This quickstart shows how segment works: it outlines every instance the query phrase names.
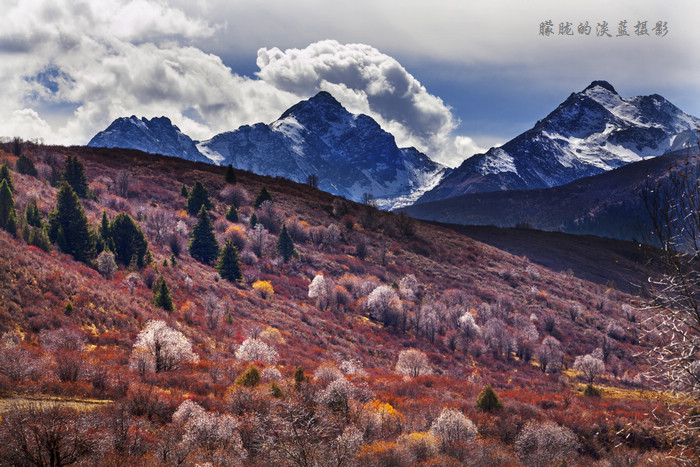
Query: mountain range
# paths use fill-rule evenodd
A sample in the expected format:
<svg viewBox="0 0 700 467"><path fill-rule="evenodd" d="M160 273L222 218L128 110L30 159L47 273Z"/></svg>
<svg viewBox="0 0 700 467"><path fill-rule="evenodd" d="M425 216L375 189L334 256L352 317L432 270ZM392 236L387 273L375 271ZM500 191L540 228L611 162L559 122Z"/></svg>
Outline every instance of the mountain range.
<svg viewBox="0 0 700 467"><path fill-rule="evenodd" d="M593 235L627 240L648 241L647 235L651 230L650 218L644 204L642 193L649 188L650 194L668 183L670 172L688 172L689 168L698 164L699 157L697 148L691 151L685 149L669 153L662 156L633 163L598 175L581 178L562 186L531 190L516 190L467 194L442 200L418 204L400 209L410 215L420 219L452 224L509 227L519 226L546 231L556 231L582 235Z"/></svg>
<svg viewBox="0 0 700 467"><path fill-rule="evenodd" d="M530 129L501 146L466 159L458 168L451 169L435 162L415 148L399 148L391 134L385 131L370 116L350 113L329 93L322 92L293 106L271 124L259 123L218 134L205 141L194 141L164 117L151 119L119 118L92 139L87 146L129 148L221 165L232 164L235 168L302 182L315 175L322 190L356 201L362 200L365 194L373 195L381 208L393 209L475 193L516 190L531 190L560 186L576 180L697 144L700 119L687 114L658 94L623 99L607 81L594 81L581 92L573 93L552 112Z"/></svg>
<svg viewBox="0 0 700 467"><path fill-rule="evenodd" d="M612 85L605 81L594 81L581 92L572 94L550 114L536 123L534 127L502 145L467 159L433 189L419 199L418 203L440 200L470 193L516 190L529 190L563 185L577 179L605 172L632 162L658 156L673 150L681 149L688 143L697 144L696 128L700 126L700 119L685 113L658 94L628 98L621 98Z"/></svg>
<svg viewBox="0 0 700 467"><path fill-rule="evenodd" d="M310 99L300 102L284 112L279 119L269 124L245 125L233 131L221 133L205 141L195 142L183 134L164 117L152 119L121 118L112 123L106 130L97 134L87 145L93 147L123 147L222 165L231 164L238 169L251 171L263 175L278 176L304 183L310 175L317 175L319 189L359 202L365 193L373 195L380 207L390 209L410 204L440 181L450 169L435 162L414 148L399 148L391 134L383 130L376 121L367 115L350 113L327 92L321 92Z"/></svg>

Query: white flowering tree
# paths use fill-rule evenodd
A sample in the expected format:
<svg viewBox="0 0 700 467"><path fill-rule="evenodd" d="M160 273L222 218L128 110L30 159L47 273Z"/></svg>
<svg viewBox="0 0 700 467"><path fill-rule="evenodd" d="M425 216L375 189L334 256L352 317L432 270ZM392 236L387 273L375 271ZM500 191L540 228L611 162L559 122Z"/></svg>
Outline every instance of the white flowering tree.
<svg viewBox="0 0 700 467"><path fill-rule="evenodd" d="M470 343L479 337L481 333L481 329L476 323L474 316L471 312L467 311L458 319L459 333L461 338L464 342L465 348L468 352Z"/></svg>
<svg viewBox="0 0 700 467"><path fill-rule="evenodd" d="M163 320L150 320L138 335L132 353L131 366L141 371L152 371L158 373L179 368L184 363L198 361L198 357L192 350L192 346L188 339L180 332L171 328Z"/></svg>
<svg viewBox="0 0 700 467"><path fill-rule="evenodd" d="M430 430L431 434L440 440L443 446L447 445L454 442L469 442L473 440L477 437L478 433L477 429L473 422L460 411L453 408L443 408L438 418L433 421Z"/></svg>
<svg viewBox="0 0 700 467"><path fill-rule="evenodd" d="M244 341L235 353L236 357L240 360L249 361L259 361L268 364L275 364L279 356L277 351L272 346L257 338L250 337Z"/></svg>
<svg viewBox="0 0 700 467"><path fill-rule="evenodd" d="M534 324L529 318L521 314L517 314L513 320L515 329L514 335L516 354L523 362L529 362L535 350L535 345L538 339L539 334Z"/></svg>
<svg viewBox="0 0 700 467"><path fill-rule="evenodd" d="M382 322L385 326L398 325L400 318L402 305L399 296L395 290L391 287L383 285L376 288L368 295L366 302L366 306L369 312L371 318Z"/></svg>
<svg viewBox="0 0 700 467"><path fill-rule="evenodd" d="M572 430L552 422L546 422L540 423L528 422L519 435L515 438L514 448L521 461L526 465L536 467L542 467L556 465L560 465L575 456L579 445L576 436Z"/></svg>
<svg viewBox="0 0 700 467"><path fill-rule="evenodd" d="M424 353L416 349L408 349L400 352L395 369L397 373L407 375L414 377L433 373L426 356Z"/></svg>
<svg viewBox="0 0 700 467"><path fill-rule="evenodd" d="M315 371L313 377L314 382L316 382L325 387L330 383L336 380L345 378L343 372L332 363L326 363L319 366Z"/></svg>
<svg viewBox="0 0 700 467"><path fill-rule="evenodd" d="M405 276L399 281L399 289L400 293L406 300L413 301L420 299L421 295L421 285L413 274Z"/></svg>
<svg viewBox="0 0 700 467"><path fill-rule="evenodd" d="M309 286L308 297L316 300L317 306L320 310L325 310L332 306L334 299L334 292L335 286L332 279L324 277L322 274L317 274L314 278Z"/></svg>
<svg viewBox="0 0 700 467"><path fill-rule="evenodd" d="M510 358L510 353L515 350L517 350L516 343L509 331L505 323L500 319L495 317L488 320L485 324L483 330L483 339L486 344L497 357L505 356L506 359Z"/></svg>
<svg viewBox="0 0 700 467"><path fill-rule="evenodd" d="M236 464L247 457L238 430L238 423L233 416L226 414L219 414L207 411L191 400L184 400L172 416L173 423L181 429L182 437L177 446L179 453L195 454L199 459L192 460L205 460L218 465L227 465Z"/></svg>
<svg viewBox="0 0 700 467"><path fill-rule="evenodd" d="M115 256L112 252L108 251L104 251L99 254L97 261L97 269L106 279L111 280L117 270L117 265L115 260Z"/></svg>
<svg viewBox="0 0 700 467"><path fill-rule="evenodd" d="M605 366L602 360L593 356L593 355L588 354L583 356L577 356L573 365L574 370L581 372L588 383L592 385L596 377L597 377L605 371Z"/></svg>
<svg viewBox="0 0 700 467"><path fill-rule="evenodd" d="M539 362L540 368L543 373L555 373L561 370L563 363L564 354L560 342L555 338L551 336L546 336L536 351L536 357Z"/></svg>

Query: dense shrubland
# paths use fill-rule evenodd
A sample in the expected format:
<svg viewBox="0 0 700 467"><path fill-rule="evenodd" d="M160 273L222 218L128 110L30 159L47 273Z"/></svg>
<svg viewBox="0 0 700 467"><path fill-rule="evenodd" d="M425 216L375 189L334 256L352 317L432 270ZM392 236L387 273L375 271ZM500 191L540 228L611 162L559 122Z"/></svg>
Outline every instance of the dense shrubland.
<svg viewBox="0 0 700 467"><path fill-rule="evenodd" d="M0 405L0 464L32 463L30 456L62 456L63 463L262 465L455 465L549 465L562 462L603 465L632 465L645 459L663 465L663 454L673 451L649 414L668 418L661 393L644 379L645 363L635 358L648 344L639 327L645 316L635 297L538 266L447 230L336 198L304 185L216 168L132 151L27 147L37 175L9 170L17 232L0 232L0 387L8 403ZM56 214L61 195L80 225L82 251L60 238ZM21 235L24 228L43 229L56 226L45 249L34 245ZM81 165L85 172L84 197L70 196L65 166L82 187ZM13 169L18 157L0 152L0 160ZM586 384L595 386L601 397L585 397ZM40 432L62 437L56 444L35 435Z"/></svg>

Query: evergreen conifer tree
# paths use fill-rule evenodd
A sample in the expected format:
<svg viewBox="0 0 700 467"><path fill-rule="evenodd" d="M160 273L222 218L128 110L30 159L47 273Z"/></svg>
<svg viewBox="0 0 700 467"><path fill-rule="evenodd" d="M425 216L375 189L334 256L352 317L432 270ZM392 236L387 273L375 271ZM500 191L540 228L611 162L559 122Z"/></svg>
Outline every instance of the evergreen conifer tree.
<svg viewBox="0 0 700 467"><path fill-rule="evenodd" d="M9 188L13 194L15 190L14 186L9 170L7 163L5 163L0 166L0 183L2 180L6 180Z"/></svg>
<svg viewBox="0 0 700 467"><path fill-rule="evenodd" d="M230 164L226 166L225 179L226 183L231 184L236 184L237 181L235 172L231 164Z"/></svg>
<svg viewBox="0 0 700 467"><path fill-rule="evenodd" d="M36 198L32 198L28 203L25 212L25 218L28 225L39 228L42 227L42 220L41 215L38 209Z"/></svg>
<svg viewBox="0 0 700 467"><path fill-rule="evenodd" d="M226 279L232 282L238 282L242 280L242 274L237 249L233 244L232 240L228 239L225 244L224 248L222 249L216 269L222 278Z"/></svg>
<svg viewBox="0 0 700 467"><path fill-rule="evenodd" d="M257 367L252 363L250 363L248 369L243 373L236 378L235 384L239 386L250 387L256 387L260 383L261 379L261 375Z"/></svg>
<svg viewBox="0 0 700 467"><path fill-rule="evenodd" d="M98 228L98 233L103 245L103 249L107 249L111 251L114 251L114 246L111 241L110 224L109 219L105 210L103 211L99 227Z"/></svg>
<svg viewBox="0 0 700 467"><path fill-rule="evenodd" d="M46 229L42 227L43 228L33 228L30 230L27 242L29 244L37 247L46 252L50 251L50 242L46 233Z"/></svg>
<svg viewBox="0 0 700 467"><path fill-rule="evenodd" d="M99 227L98 232L106 241L110 236L110 222L105 209L103 210Z"/></svg>
<svg viewBox="0 0 700 467"><path fill-rule="evenodd" d="M253 206L255 209L259 208L262 204L263 202L268 201L272 201L272 197L271 196L267 190L266 187L263 187L257 196L254 202Z"/></svg>
<svg viewBox="0 0 700 467"><path fill-rule="evenodd" d="M95 257L96 252L94 235L89 226L86 215L77 195L73 189L67 182L63 182L59 189L55 208L49 215L48 234L51 241L57 243L62 251L71 255L78 261L87 262Z"/></svg>
<svg viewBox="0 0 700 467"><path fill-rule="evenodd" d="M305 385L309 383L310 379L304 372L303 368L300 366L295 369L294 376L294 389L299 390Z"/></svg>
<svg viewBox="0 0 700 467"><path fill-rule="evenodd" d="M502 403L493 389L491 385L487 385L481 392L477 397L475 404L476 407L484 411L492 411L499 410L504 407Z"/></svg>
<svg viewBox="0 0 700 467"><path fill-rule="evenodd" d="M258 219L256 213L253 212L249 220L250 227L253 228L257 225L258 221Z"/></svg>
<svg viewBox="0 0 700 467"><path fill-rule="evenodd" d="M193 216L197 215L203 205L208 210L212 209L212 205L207 190L200 181L196 181L194 186L187 199L187 212Z"/></svg>
<svg viewBox="0 0 700 467"><path fill-rule="evenodd" d="M193 228L190 236L189 251L191 256L197 260L205 264L211 264L217 258L219 251L219 247L214 232L212 221L205 206L202 205L197 216L197 222Z"/></svg>
<svg viewBox="0 0 700 467"><path fill-rule="evenodd" d="M109 231L109 220L105 210L103 210L101 220L98 229L96 239L96 248L98 253L102 253L104 251L112 251L114 246L109 243L111 239Z"/></svg>
<svg viewBox="0 0 700 467"><path fill-rule="evenodd" d="M189 193L185 184L183 183L181 187L180 194L181 197L187 198L189 197Z"/></svg>
<svg viewBox="0 0 700 467"><path fill-rule="evenodd" d="M293 257L299 258L299 254L295 247L292 239L288 232L285 224L283 224L282 229L279 235L276 246L277 251L280 256L282 256L284 263L288 263L291 259Z"/></svg>
<svg viewBox="0 0 700 467"><path fill-rule="evenodd" d="M19 155L19 156L15 166L17 172L21 174L29 175L35 177L37 176L37 171L33 162L31 158L24 154Z"/></svg>
<svg viewBox="0 0 700 467"><path fill-rule="evenodd" d="M65 168L62 175L62 179L69 184L80 198L84 198L88 197L89 191L87 179L83 163L75 156L67 156L65 163Z"/></svg>
<svg viewBox="0 0 700 467"><path fill-rule="evenodd" d="M0 227L15 236L17 229L17 218L13 196L6 179L0 182Z"/></svg>
<svg viewBox="0 0 700 467"><path fill-rule="evenodd" d="M231 205L227 212L226 213L225 217L228 221L233 222L239 222L239 218L237 209L236 209L235 205Z"/></svg>
<svg viewBox="0 0 700 467"><path fill-rule="evenodd" d="M153 302L155 306L163 309L167 311L174 311L174 306L171 294L163 276L161 274L156 281L153 286Z"/></svg>
<svg viewBox="0 0 700 467"><path fill-rule="evenodd" d="M122 264L127 265L131 262L134 256L136 259L136 265L139 269L144 266L144 258L148 249L148 243L144 235L141 230L132 218L127 213L119 213L109 225L109 236L106 243L115 255L115 259ZM102 230L102 223L99 228Z"/></svg>
<svg viewBox="0 0 700 467"><path fill-rule="evenodd" d="M14 155L19 156L22 154L23 142L22 138L20 137L15 137L12 139L11 146L11 151Z"/></svg>

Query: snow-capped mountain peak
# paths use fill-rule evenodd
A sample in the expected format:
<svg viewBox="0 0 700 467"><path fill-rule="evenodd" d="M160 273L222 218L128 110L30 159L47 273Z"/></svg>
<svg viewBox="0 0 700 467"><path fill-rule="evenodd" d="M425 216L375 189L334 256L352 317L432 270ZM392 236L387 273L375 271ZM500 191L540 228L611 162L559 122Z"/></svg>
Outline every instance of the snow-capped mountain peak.
<svg viewBox="0 0 700 467"><path fill-rule="evenodd" d="M383 208L400 207L411 203L425 192L435 186L449 169L432 161L414 149L399 149L392 134L385 132L371 117L349 113L331 94L322 91L309 99L296 104L283 113L279 119L267 125L244 126L232 132L223 133L197 145L203 154L215 154L235 167L266 175L281 176L302 182L310 175L318 175L321 189L358 201L367 193L372 194Z"/></svg>
<svg viewBox="0 0 700 467"><path fill-rule="evenodd" d="M218 164L231 164L237 168L265 175L279 176L304 183L311 174L319 177L319 188L359 202L365 193L373 195L382 208L394 208L410 204L438 183L450 169L436 163L413 148L398 148L393 135L383 130L370 116L350 114L329 92L320 92L314 96L298 103L284 112L279 119L269 124L260 123L242 126L236 130L219 134L206 141L194 142L164 117L148 120L134 117L117 119L104 131L99 133L90 141L89 146L124 147Z"/></svg>
<svg viewBox="0 0 700 467"><path fill-rule="evenodd" d="M421 203L475 192L543 188L561 185L582 177L593 175L630 163L678 149L692 140L695 129L700 126L700 120L683 112L658 94L628 98L621 97L610 83L603 81L594 81L581 92L572 94L545 118L537 122L534 127L498 148L492 148L488 152L470 157L435 188L419 199Z"/></svg>
<svg viewBox="0 0 700 467"><path fill-rule="evenodd" d="M122 117L115 120L108 128L94 136L87 145L93 147L117 147L141 150L145 152L155 153L202 162L210 160L199 152L193 140L185 134L166 117L157 117L150 120L132 115L131 117Z"/></svg>

